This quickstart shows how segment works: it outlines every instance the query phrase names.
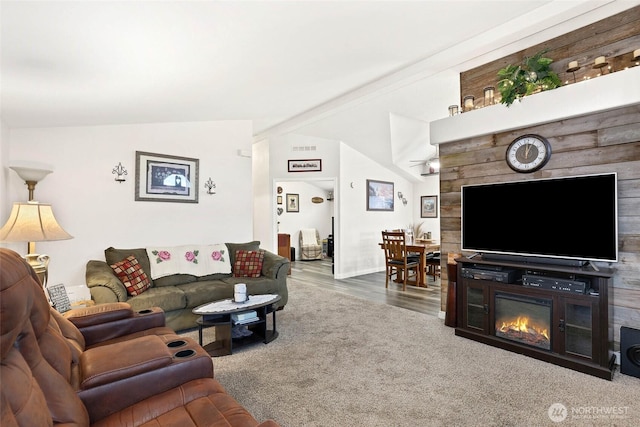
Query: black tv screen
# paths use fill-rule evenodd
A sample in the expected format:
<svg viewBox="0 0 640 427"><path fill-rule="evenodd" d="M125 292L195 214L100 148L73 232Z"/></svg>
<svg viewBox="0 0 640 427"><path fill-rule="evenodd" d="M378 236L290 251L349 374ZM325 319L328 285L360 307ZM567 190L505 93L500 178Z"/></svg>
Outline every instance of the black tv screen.
<svg viewBox="0 0 640 427"><path fill-rule="evenodd" d="M533 256L585 261L599 261L618 262L617 205L617 173L593 175L463 186L461 190L461 250L482 253Z"/></svg>

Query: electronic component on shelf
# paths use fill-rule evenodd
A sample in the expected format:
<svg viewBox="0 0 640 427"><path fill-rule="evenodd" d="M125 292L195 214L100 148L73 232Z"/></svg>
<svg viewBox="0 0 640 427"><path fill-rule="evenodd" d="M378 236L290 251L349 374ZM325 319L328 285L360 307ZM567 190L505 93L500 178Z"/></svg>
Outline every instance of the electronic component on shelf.
<svg viewBox="0 0 640 427"><path fill-rule="evenodd" d="M515 283L518 278L517 270L509 269L500 269L502 270L480 268L468 267L462 267L461 271L462 277L471 279L482 280L488 280L503 283Z"/></svg>
<svg viewBox="0 0 640 427"><path fill-rule="evenodd" d="M580 294L584 294L588 287L586 282L578 280L573 280L556 278L529 274L522 275L522 284L525 286L547 289Z"/></svg>

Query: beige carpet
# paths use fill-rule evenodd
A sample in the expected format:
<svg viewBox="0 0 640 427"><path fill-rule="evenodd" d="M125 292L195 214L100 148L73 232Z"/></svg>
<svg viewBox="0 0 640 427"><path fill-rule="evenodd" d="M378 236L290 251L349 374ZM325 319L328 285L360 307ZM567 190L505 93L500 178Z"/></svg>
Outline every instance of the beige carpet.
<svg viewBox="0 0 640 427"><path fill-rule="evenodd" d="M640 379L617 373L611 382L455 336L452 328L445 327L441 319L395 307L373 303L320 288L297 286L291 289L288 305L277 316L279 338L268 345L259 343L235 350L233 355L214 358L215 376L229 392L260 421L271 418L285 427L312 426L399 426L526 426L601 425L640 426ZM555 404L564 404L566 418L561 422L562 411L555 411L557 423L551 420L548 409ZM197 339L197 332L187 333Z"/></svg>

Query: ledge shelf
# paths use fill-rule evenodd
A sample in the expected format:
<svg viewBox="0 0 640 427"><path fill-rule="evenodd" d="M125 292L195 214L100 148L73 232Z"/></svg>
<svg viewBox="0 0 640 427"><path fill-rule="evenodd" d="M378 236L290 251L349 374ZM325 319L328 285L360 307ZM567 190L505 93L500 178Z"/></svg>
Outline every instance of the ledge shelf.
<svg viewBox="0 0 640 427"><path fill-rule="evenodd" d="M431 122L430 127L430 140L433 145L484 135L526 127L636 104L640 104L640 66L631 68L525 97L520 101L515 101L509 108L502 104L498 104Z"/></svg>

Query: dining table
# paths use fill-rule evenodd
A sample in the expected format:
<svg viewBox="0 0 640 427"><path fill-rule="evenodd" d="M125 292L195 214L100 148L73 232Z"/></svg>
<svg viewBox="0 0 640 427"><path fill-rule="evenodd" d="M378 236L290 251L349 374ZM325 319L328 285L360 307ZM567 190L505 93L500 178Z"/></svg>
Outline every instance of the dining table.
<svg viewBox="0 0 640 427"><path fill-rule="evenodd" d="M419 287L427 287L427 257L429 253L440 252L440 245L437 241L430 239L414 239L405 243L406 249L408 253L419 255L419 271L417 283L407 281L408 284L415 285ZM395 281L398 282L402 282L402 278L399 274ZM379 242L379 246L384 250L384 244Z"/></svg>

